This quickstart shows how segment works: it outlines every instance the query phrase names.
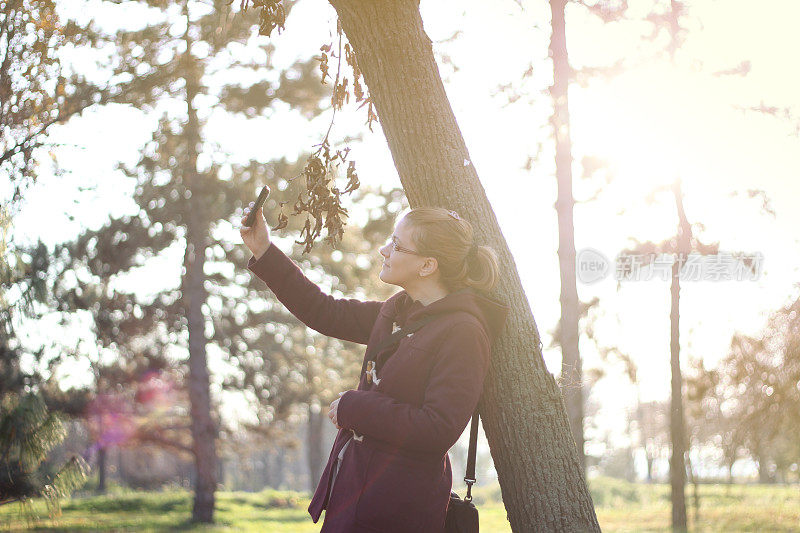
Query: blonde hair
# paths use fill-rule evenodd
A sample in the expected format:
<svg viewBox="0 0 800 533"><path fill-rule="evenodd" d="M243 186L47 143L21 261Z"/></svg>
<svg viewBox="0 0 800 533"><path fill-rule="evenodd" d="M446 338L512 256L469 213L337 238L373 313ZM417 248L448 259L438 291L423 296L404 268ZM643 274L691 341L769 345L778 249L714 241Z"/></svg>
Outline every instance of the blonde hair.
<svg viewBox="0 0 800 533"><path fill-rule="evenodd" d="M443 285L450 292L468 287L483 292L489 292L497 282L499 270L497 255L492 247L475 244L472 225L455 212L439 207L421 207L410 210L404 217L411 225L414 244L418 252L437 259Z"/></svg>

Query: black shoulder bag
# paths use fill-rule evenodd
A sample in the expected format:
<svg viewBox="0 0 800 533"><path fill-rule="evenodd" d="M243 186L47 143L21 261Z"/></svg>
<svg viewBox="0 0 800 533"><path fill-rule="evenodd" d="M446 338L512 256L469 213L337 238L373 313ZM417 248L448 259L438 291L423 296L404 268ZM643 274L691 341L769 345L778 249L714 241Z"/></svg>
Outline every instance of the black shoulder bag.
<svg viewBox="0 0 800 533"><path fill-rule="evenodd" d="M451 491L450 499L447 510L445 525L445 533L479 533L479 525L478 510L472 502L471 487L476 481L475 476L475 467L479 413L477 407L472 417L466 474L464 479L467 485L466 497L462 500L455 492Z"/></svg>
<svg viewBox="0 0 800 533"><path fill-rule="evenodd" d="M472 502L471 487L476 481L475 476L475 469L479 413L477 407L472 417L466 474L464 479L467 484L467 492L463 501L456 492L451 491L450 499L447 507L445 525L445 533L479 533L479 525L478 510ZM416 322L395 332L381 342L375 351L376 354L397 342L403 337L411 334L441 315L430 315ZM367 369L369 361L365 361L362 370L362 374Z"/></svg>

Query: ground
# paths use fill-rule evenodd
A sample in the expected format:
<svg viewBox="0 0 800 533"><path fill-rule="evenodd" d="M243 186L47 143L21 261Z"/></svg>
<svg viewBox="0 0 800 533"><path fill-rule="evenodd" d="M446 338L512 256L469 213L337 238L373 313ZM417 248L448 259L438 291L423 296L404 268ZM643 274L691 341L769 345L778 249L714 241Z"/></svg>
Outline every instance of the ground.
<svg viewBox="0 0 800 533"><path fill-rule="evenodd" d="M219 491L216 518L215 526L198 526L186 522L191 510L191 494L186 491L140 492L114 488L112 493L105 496L79 496L63 503L61 516L54 520L49 519L43 501L33 501L33 510L43 517L28 524L16 504L0 506L0 531L34 530L39 531L175 531L260 531L302 533L319 531L322 522L314 525L306 511L309 500L308 493L268 490L257 493ZM800 490L793 486L702 484L699 488L699 521L695 521L692 486L687 487L687 505L689 509L690 532L722 532L743 531L800 532ZM626 532L669 531L669 486L661 484L645 485L600 477L590 483L599 521L603 531ZM473 492L480 514L481 532L502 533L511 531L500 498L499 485L477 487Z"/></svg>

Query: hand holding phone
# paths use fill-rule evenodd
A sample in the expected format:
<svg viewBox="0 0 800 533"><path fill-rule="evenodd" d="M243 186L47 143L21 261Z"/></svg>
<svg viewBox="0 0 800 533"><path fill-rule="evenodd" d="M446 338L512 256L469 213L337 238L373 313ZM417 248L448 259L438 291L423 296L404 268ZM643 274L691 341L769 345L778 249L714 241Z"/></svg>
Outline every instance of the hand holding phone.
<svg viewBox="0 0 800 533"><path fill-rule="evenodd" d="M256 201L249 204L244 210L244 216L242 220L242 227L240 231L243 241L257 259L268 249L271 243L268 229L263 214L263 205L270 193L269 187L265 185L262 189Z"/></svg>

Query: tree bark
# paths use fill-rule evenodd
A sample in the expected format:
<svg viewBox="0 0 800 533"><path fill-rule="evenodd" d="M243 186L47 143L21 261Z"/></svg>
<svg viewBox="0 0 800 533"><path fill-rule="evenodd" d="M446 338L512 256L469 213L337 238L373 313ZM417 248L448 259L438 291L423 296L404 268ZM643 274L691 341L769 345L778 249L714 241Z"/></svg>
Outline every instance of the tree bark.
<svg viewBox="0 0 800 533"><path fill-rule="evenodd" d="M554 107L552 121L554 131L556 175L558 186L556 207L559 231L559 246L558 251L561 286L560 298L561 312L559 332L562 355L562 367L561 374L562 390L572 432L582 470L586 468L584 451L582 365L579 352L579 307L576 280L576 253L574 239L574 200L572 186L572 161L568 90L571 73L568 57L565 24L565 7L568 0L550 0L552 32L550 46L550 54L553 62L554 82L550 92Z"/></svg>
<svg viewBox="0 0 800 533"><path fill-rule="evenodd" d="M187 246L184 261L183 297L187 316L189 339L189 359L188 390L190 399L192 446L196 469L192 518L193 522L213 523L216 483L216 427L211 414L210 381L207 363L204 306L207 298L204 269L205 253L208 245L207 238L210 229L202 215L203 184L197 171L198 147L201 141L199 120L193 102L199 91L198 67L191 53L191 41L187 31L191 25L186 11L187 25L185 63L186 98L188 118L184 131L186 146L186 157L183 172L183 185L197 200L195 209L189 210L186 226Z"/></svg>
<svg viewBox="0 0 800 533"><path fill-rule="evenodd" d="M502 274L493 295L512 307L505 332L496 342L479 409L498 475L504 502L513 531L600 531L575 447L560 390L542 358L539 334L511 255L483 189L450 106L433 55L431 41L424 31L417 1L409 0L374 2L363 0L331 0L339 15L343 29L355 51L406 194L412 207L425 205L444 206L459 211L472 223L477 243L490 245L497 251Z"/></svg>
<svg viewBox="0 0 800 533"><path fill-rule="evenodd" d="M324 458L323 442L322 441L324 420L328 418L319 407L309 403L308 410L308 431L307 435L309 478L310 489L313 493L321 477L324 466L323 462Z"/></svg>

